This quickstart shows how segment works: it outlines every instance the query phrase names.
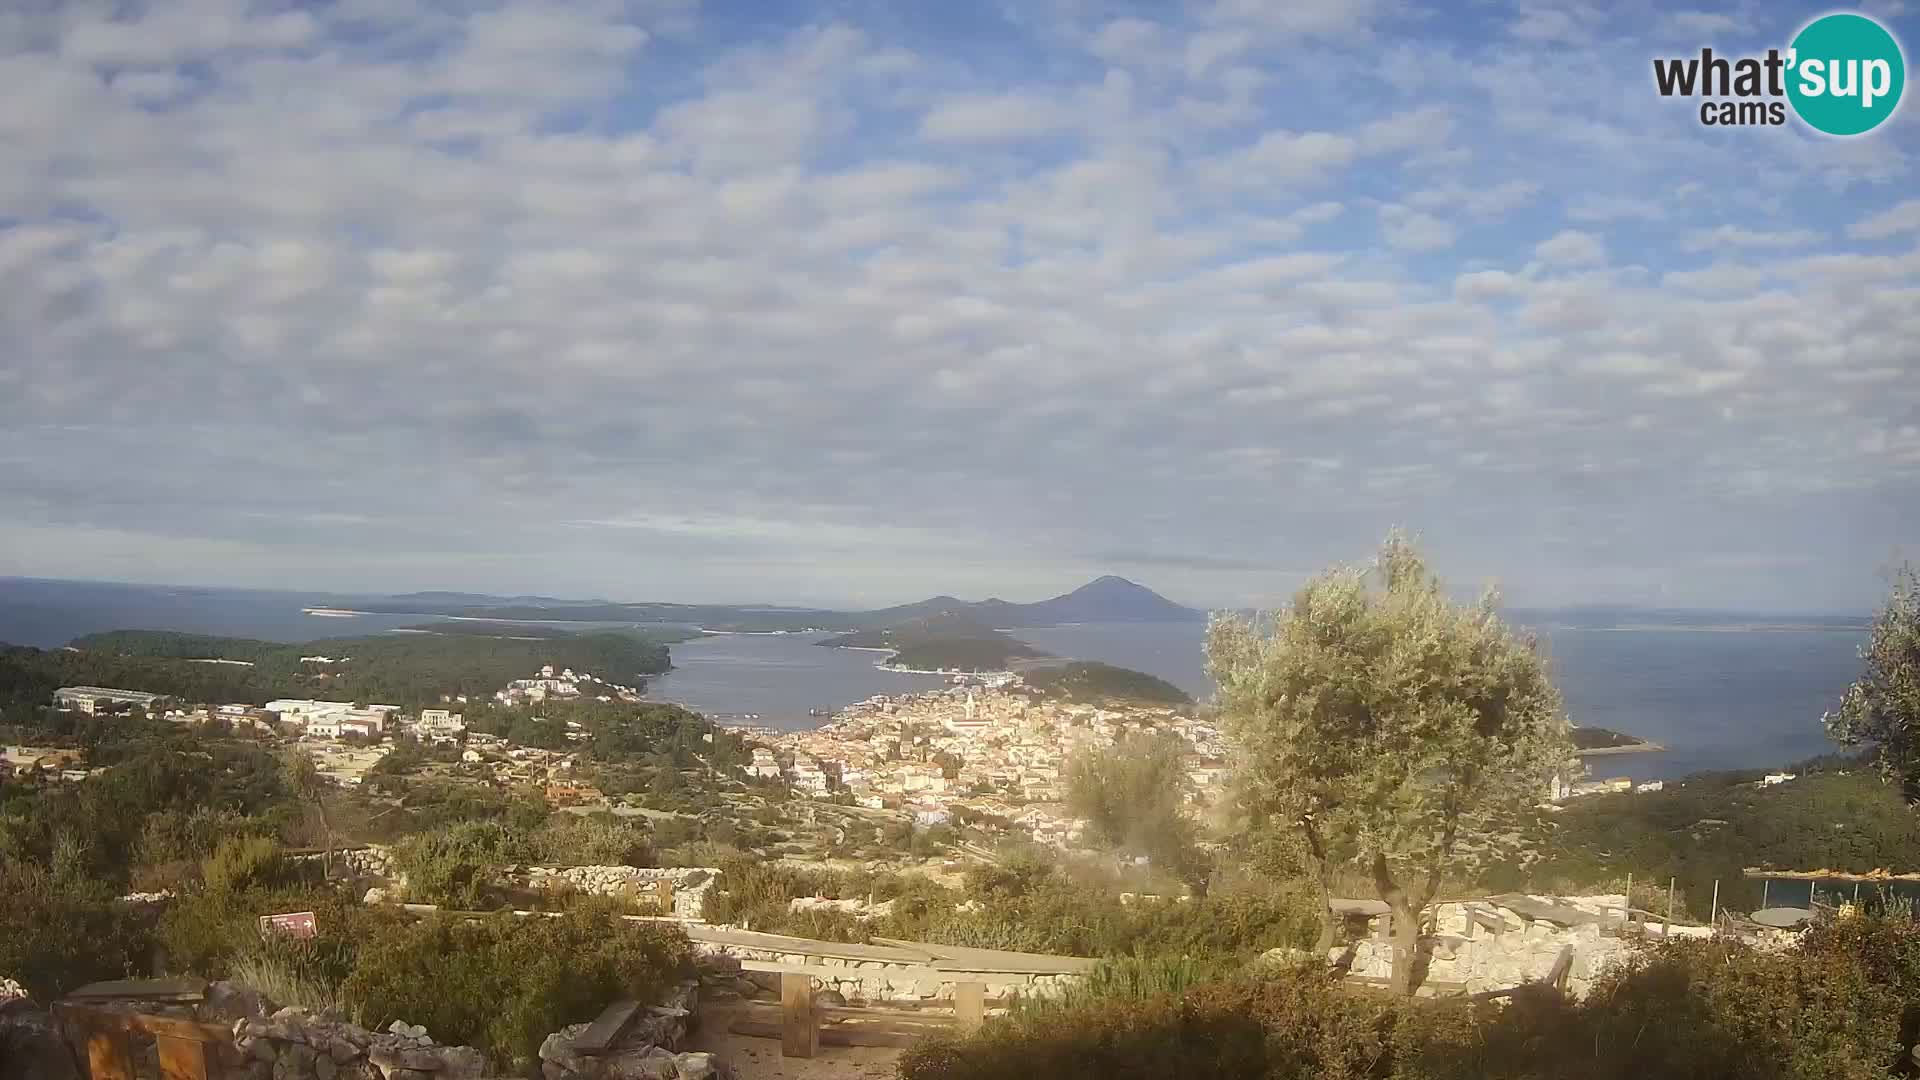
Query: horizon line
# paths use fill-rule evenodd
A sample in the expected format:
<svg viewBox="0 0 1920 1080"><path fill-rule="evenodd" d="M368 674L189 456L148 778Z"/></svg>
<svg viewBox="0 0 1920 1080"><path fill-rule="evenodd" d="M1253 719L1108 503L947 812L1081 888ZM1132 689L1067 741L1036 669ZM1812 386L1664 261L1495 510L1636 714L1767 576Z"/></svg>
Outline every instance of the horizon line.
<svg viewBox="0 0 1920 1080"><path fill-rule="evenodd" d="M397 592L148 581L105 578L50 577L0 573L0 580L57 584L96 585L156 589L184 589L237 592L301 594L337 597L389 599L424 593L461 593L504 601L515 600L515 595L448 588L421 588ZM1597 600L1551 604L1502 602L1499 610L1554 612L1597 611L1625 611L1654 613L1873 619L1875 610L1821 609L1757 609L1722 607L1676 606ZM657 604L693 607L760 607L822 613L860 613L919 603L950 593L940 592L922 598L874 607L829 607L764 600L750 601L581 600L531 593L515 594L521 597L538 597L573 604L602 604L618 606ZM1098 574L1081 585L1107 577L1117 577L1203 615L1219 612L1259 612L1277 610L1275 606L1239 604L1194 606L1171 600L1151 587L1117 574ZM952 597L967 605L985 602ZM987 598L1009 603L1036 603L1005 600L997 596Z"/></svg>

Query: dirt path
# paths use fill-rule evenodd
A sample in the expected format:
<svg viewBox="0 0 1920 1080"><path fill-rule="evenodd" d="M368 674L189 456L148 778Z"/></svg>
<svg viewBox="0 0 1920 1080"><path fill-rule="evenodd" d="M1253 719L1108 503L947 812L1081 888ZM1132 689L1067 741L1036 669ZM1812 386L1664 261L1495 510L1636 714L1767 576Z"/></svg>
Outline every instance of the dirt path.
<svg viewBox="0 0 1920 1080"><path fill-rule="evenodd" d="M714 1003L701 1006L698 1026L680 1049L690 1051L710 1051L731 1065L736 1080L891 1080L895 1075L895 1064L904 1051L897 1048L877 1047L820 1047L817 1057L810 1059L783 1059L779 1040L729 1034L728 1027L742 1006L731 1003Z"/></svg>

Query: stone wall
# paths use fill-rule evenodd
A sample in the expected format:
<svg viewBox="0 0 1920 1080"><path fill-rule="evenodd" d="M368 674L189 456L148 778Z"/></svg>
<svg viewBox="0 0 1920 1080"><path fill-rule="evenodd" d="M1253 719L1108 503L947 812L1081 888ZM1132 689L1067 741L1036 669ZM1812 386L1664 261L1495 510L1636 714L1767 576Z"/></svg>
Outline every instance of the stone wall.
<svg viewBox="0 0 1920 1080"><path fill-rule="evenodd" d="M1579 897L1537 897L1606 920L1602 923L1568 927L1524 916L1489 900L1472 901L1474 906L1497 917L1503 925L1499 932L1473 924L1466 903L1442 903L1434 909L1434 934L1422 942L1432 952L1426 979L1433 982L1464 983L1469 993L1503 989L1546 978L1565 947L1574 949L1567 987L1575 997L1584 996L1604 969L1632 948L1631 940L1620 936L1617 924L1625 897L1617 894ZM1382 918L1375 921L1376 936L1356 943L1350 974L1388 978L1392 965L1392 951ZM1710 936L1711 927L1672 927L1673 936ZM1664 931L1657 923L1647 931L1656 936ZM1332 957L1344 955L1345 947L1335 947Z"/></svg>
<svg viewBox="0 0 1920 1080"><path fill-rule="evenodd" d="M566 867L529 867L524 871L529 884L537 888L551 889L570 888L593 895L629 897L642 894L660 880L671 881L673 888L673 904L671 913L674 917L697 920L702 917L705 895L718 879L719 870L707 868L640 868L622 865L598 865Z"/></svg>
<svg viewBox="0 0 1920 1080"><path fill-rule="evenodd" d="M842 913L863 921L869 921L876 918L886 918L892 914L896 901L891 899L870 904L867 900L856 898L839 899L816 897L794 897L789 902L789 911L793 913L820 911Z"/></svg>
<svg viewBox="0 0 1920 1080"><path fill-rule="evenodd" d="M490 1073L489 1063L481 1051L469 1046L437 1046L423 1028L396 1020L386 1032L376 1033L345 1022L310 1015L297 1008L285 1008L263 1018L244 1018L234 1022L235 1048L246 1063L236 1075L255 1080L468 1080Z"/></svg>
<svg viewBox="0 0 1920 1080"><path fill-rule="evenodd" d="M332 853L335 872L340 873L344 869L354 877L387 879L392 875L392 856L389 848L383 845L368 845L364 847L337 850ZM296 855L291 857L296 861L323 862L326 856L323 852Z"/></svg>
<svg viewBox="0 0 1920 1080"><path fill-rule="evenodd" d="M925 965L877 959L861 959L818 953L803 953L700 942L693 945L709 969L719 962L758 961L813 968L815 989L836 992L848 1003L921 1002L951 1001L960 982L983 982L989 998L1056 996L1081 976L1071 973L976 972L961 970L935 970ZM741 992L751 997L757 993L777 995L780 976L777 972L741 971L737 981Z"/></svg>

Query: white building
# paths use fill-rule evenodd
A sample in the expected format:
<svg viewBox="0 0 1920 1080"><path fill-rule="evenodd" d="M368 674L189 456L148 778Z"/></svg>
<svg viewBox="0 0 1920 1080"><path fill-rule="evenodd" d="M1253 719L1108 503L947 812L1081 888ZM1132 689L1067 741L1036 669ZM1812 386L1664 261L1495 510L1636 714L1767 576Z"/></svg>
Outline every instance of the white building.
<svg viewBox="0 0 1920 1080"><path fill-rule="evenodd" d="M764 748L756 748L753 752L752 760L745 770L749 776L762 779L778 779L781 775L781 770L777 760L771 752Z"/></svg>
<svg viewBox="0 0 1920 1080"><path fill-rule="evenodd" d="M162 695L138 691L86 686L58 688L54 695L54 704L59 708L76 710L88 715L94 714L98 707L103 704L136 706L144 710L151 710L155 703L162 699Z"/></svg>
<svg viewBox="0 0 1920 1080"><path fill-rule="evenodd" d="M277 714L281 719L307 724L317 719L338 719L355 710L353 702L326 701L302 699L282 699L268 702L264 708L271 713Z"/></svg>
<svg viewBox="0 0 1920 1080"><path fill-rule="evenodd" d="M433 742L454 741L465 729L463 714L453 713L447 710L430 709L421 711L414 726L416 735L420 739Z"/></svg>

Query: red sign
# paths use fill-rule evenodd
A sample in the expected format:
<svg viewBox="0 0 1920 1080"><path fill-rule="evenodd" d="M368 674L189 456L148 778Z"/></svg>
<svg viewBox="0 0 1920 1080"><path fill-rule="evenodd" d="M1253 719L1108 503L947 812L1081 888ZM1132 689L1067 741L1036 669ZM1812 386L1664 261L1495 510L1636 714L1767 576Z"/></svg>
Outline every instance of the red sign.
<svg viewBox="0 0 1920 1080"><path fill-rule="evenodd" d="M317 935L317 926L314 911L299 912L261 916L259 920L260 930L263 935L272 932L280 932L299 939L310 939Z"/></svg>

